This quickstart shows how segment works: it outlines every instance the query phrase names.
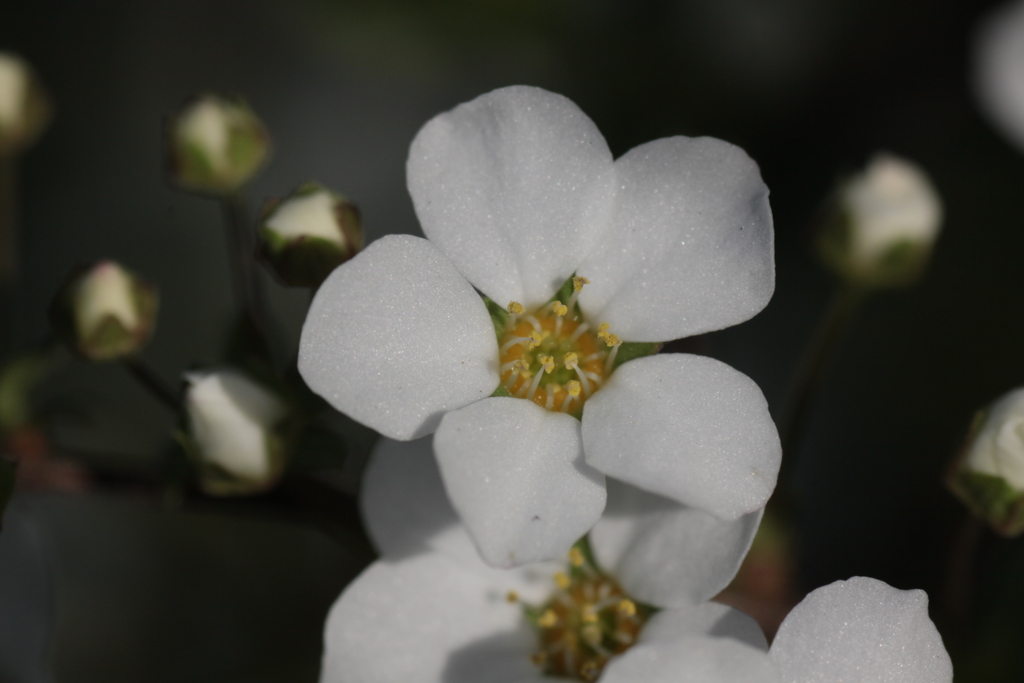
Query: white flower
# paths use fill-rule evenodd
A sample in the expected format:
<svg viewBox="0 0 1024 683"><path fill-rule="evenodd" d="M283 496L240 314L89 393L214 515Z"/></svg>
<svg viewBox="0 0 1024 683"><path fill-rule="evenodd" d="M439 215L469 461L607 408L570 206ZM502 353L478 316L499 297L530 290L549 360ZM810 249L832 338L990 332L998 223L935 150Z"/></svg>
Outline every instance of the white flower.
<svg viewBox="0 0 1024 683"><path fill-rule="evenodd" d="M511 570L494 569L480 562L446 498L426 440L405 444L387 441L379 445L365 475L361 502L368 531L383 556L348 587L331 610L326 627L322 683L522 683L571 679L618 683L804 683L813 681L939 683L952 680L950 661L927 614L927 600L922 591L898 591L872 579L855 578L814 591L786 618L770 651L757 623L735 609L705 601L733 578L760 520L760 512L730 523L620 484L612 489L608 513L594 529L590 545L604 574L585 562L571 579L556 563L530 565ZM653 614L644 603L666 608Z"/></svg>
<svg viewBox="0 0 1024 683"><path fill-rule="evenodd" d="M19 57L10 53L0 52L0 156L19 152L34 142L49 122L51 109L48 97L29 64Z"/></svg>
<svg viewBox="0 0 1024 683"><path fill-rule="evenodd" d="M729 326L750 318L769 301L774 284L772 221L765 188L755 164L739 148L711 138L668 138L642 145L615 161L593 123L568 99L536 88L510 87L490 93L429 121L413 141L407 168L409 188L427 240L409 236L386 236L331 274L312 303L302 334L298 367L309 386L342 412L394 439L408 440L436 432L434 444L449 495L487 562L501 566L559 557L596 522L605 503L605 474L731 521L762 507L773 489L782 452L761 391L749 378L712 359L680 354L644 357L615 367L624 342L659 342ZM507 325L499 314L500 341L478 290L509 312ZM572 290L551 301L575 272ZM491 396L501 386L507 396Z"/></svg>
<svg viewBox="0 0 1024 683"><path fill-rule="evenodd" d="M184 402L193 453L203 469L202 485L210 493L245 493L264 489L275 481L283 468L284 446L277 430L288 415L287 405L278 396L238 371L225 369L213 371L185 373L186 388Z"/></svg>
<svg viewBox="0 0 1024 683"><path fill-rule="evenodd" d="M974 89L982 110L996 127L1020 149L1024 151L1024 2L1017 1L1005 4L989 14L978 28L975 39Z"/></svg>
<svg viewBox="0 0 1024 683"><path fill-rule="evenodd" d="M29 73L27 65L21 59L7 53L0 53L0 130L19 126L27 98L29 82Z"/></svg>
<svg viewBox="0 0 1024 683"><path fill-rule="evenodd" d="M954 464L949 476L949 487L980 517L990 522L998 532L1014 537L1024 531L1024 506L1020 505L1024 497L1024 388L1019 388L1004 395L978 415L964 451Z"/></svg>

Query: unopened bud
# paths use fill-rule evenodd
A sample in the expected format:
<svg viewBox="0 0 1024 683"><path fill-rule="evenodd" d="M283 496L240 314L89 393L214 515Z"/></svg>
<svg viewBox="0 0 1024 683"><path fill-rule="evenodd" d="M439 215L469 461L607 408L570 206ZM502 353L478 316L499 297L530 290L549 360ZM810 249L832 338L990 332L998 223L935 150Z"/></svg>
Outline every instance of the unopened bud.
<svg viewBox="0 0 1024 683"><path fill-rule="evenodd" d="M345 198L314 183L308 183L297 189L287 198L269 203L263 210L260 230L262 258L276 278L283 284L291 286L318 287L334 268L352 258L363 246L363 236L358 208Z"/></svg>
<svg viewBox="0 0 1024 683"><path fill-rule="evenodd" d="M58 293L51 308L51 318L57 332L69 346L87 359L97 361L117 359L134 354L147 343L153 332L158 304L158 294L155 287L113 261L103 261L73 273Z"/></svg>
<svg viewBox="0 0 1024 683"><path fill-rule="evenodd" d="M952 466L947 482L950 488L976 516L986 521L997 531L1008 536L1015 536L1024 531L1024 388L1019 388L1005 395L977 415L963 451Z"/></svg>
<svg viewBox="0 0 1024 683"><path fill-rule="evenodd" d="M184 401L187 418L187 434L181 435L181 441L199 468L201 489L212 495L233 495L254 493L265 490L275 483L284 469L289 443L285 430L291 413L286 402L276 393L236 370L222 369L214 371L186 373Z"/></svg>
<svg viewBox="0 0 1024 683"><path fill-rule="evenodd" d="M28 147L37 139L50 120L51 108L48 96L29 65L22 59L9 53L0 52L0 156L12 155Z"/></svg>
<svg viewBox="0 0 1024 683"><path fill-rule="evenodd" d="M826 264L849 282L870 287L889 287L911 284L919 278L927 265L942 219L942 208L940 198L924 173L917 165L883 152L875 156L864 172L846 180L840 187L818 239L819 252Z"/></svg>
<svg viewBox="0 0 1024 683"><path fill-rule="evenodd" d="M270 146L269 135L261 122L243 101L211 95L205 95L191 102L169 121L166 135L168 172L171 180L184 189L214 195L230 194L245 185L262 166L268 154Z"/></svg>

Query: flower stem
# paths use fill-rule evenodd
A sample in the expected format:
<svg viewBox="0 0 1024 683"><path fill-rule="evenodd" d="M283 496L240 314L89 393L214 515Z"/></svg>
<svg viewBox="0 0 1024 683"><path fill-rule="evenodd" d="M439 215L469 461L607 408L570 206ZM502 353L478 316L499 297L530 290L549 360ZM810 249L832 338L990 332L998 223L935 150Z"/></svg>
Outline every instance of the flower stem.
<svg viewBox="0 0 1024 683"><path fill-rule="evenodd" d="M178 414L180 407L180 398L177 392L173 391L141 358L135 356L122 358L122 364L135 379L160 402L170 409L173 413Z"/></svg>
<svg viewBox="0 0 1024 683"><path fill-rule="evenodd" d="M811 340L805 349L791 385L782 413L780 435L783 453L782 465L779 477L780 482L786 481L793 471L798 459L800 446L806 429L809 412L821 388L824 370L839 341L843 336L870 290L860 285L847 282L835 293Z"/></svg>

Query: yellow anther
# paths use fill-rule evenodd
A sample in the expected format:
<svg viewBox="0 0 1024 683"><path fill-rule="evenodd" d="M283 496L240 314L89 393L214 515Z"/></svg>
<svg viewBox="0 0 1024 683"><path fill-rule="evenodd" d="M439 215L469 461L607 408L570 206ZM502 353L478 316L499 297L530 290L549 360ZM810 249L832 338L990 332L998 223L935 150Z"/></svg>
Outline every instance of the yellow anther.
<svg viewBox="0 0 1024 683"><path fill-rule="evenodd" d="M582 290L583 286L591 283L587 278L580 276L574 276L572 279L573 284L573 288L576 293Z"/></svg>
<svg viewBox="0 0 1024 683"><path fill-rule="evenodd" d="M635 616L637 610L634 602L629 599L622 599L617 606L617 611L620 616L627 617Z"/></svg>
<svg viewBox="0 0 1024 683"><path fill-rule="evenodd" d="M568 307L559 301L553 301L551 307L552 313L557 316L565 316L568 312Z"/></svg>
<svg viewBox="0 0 1024 683"><path fill-rule="evenodd" d="M603 341L610 347L618 346L622 344L622 340L618 335L612 334L607 334L603 337Z"/></svg>
<svg viewBox="0 0 1024 683"><path fill-rule="evenodd" d="M506 601L509 603L517 603L519 598L518 595L515 591L509 591L506 595Z"/></svg>
<svg viewBox="0 0 1024 683"><path fill-rule="evenodd" d="M601 337L606 334L610 326L609 322L602 322L598 327L597 332L597 336Z"/></svg>
<svg viewBox="0 0 1024 683"><path fill-rule="evenodd" d="M512 301L508 304L507 309L508 313L515 315L522 315L525 311L524 307L520 302Z"/></svg>
<svg viewBox="0 0 1024 683"><path fill-rule="evenodd" d="M580 395L582 388L580 382L576 380L571 380L567 382L566 387L569 395L574 398L578 397Z"/></svg>
<svg viewBox="0 0 1024 683"><path fill-rule="evenodd" d="M585 604L581 610L581 618L584 623L596 623L598 620L598 615L596 610L592 604Z"/></svg>
<svg viewBox="0 0 1024 683"><path fill-rule="evenodd" d="M528 349L531 350L535 348L541 344L543 340L543 336L539 331L534 331L529 335L530 341L528 344Z"/></svg>
<svg viewBox="0 0 1024 683"><path fill-rule="evenodd" d="M553 373L555 365L554 357L547 355L539 355L538 360L546 373Z"/></svg>
<svg viewBox="0 0 1024 683"><path fill-rule="evenodd" d="M582 551L576 547L571 547L569 554L569 558L570 562L573 566L578 568L583 566L586 561Z"/></svg>
<svg viewBox="0 0 1024 683"><path fill-rule="evenodd" d="M553 610L549 609L542 614L537 623L542 628L550 628L554 626L558 623L558 618L556 614Z"/></svg>
<svg viewBox="0 0 1024 683"><path fill-rule="evenodd" d="M564 355L563 360L565 367L570 368L575 368L578 364L578 357L577 353L573 352L569 352Z"/></svg>
<svg viewBox="0 0 1024 683"><path fill-rule="evenodd" d="M582 664L580 668L580 674L586 681L595 681L600 673L600 667L595 661L587 661Z"/></svg>
<svg viewBox="0 0 1024 683"><path fill-rule="evenodd" d="M589 623L581 629L581 639L588 645L593 648L600 645L603 638L603 635L599 626L595 623Z"/></svg>
<svg viewBox="0 0 1024 683"><path fill-rule="evenodd" d="M571 582L568 576L563 572L556 572L553 577L556 584L560 589L565 589L570 586Z"/></svg>
<svg viewBox="0 0 1024 683"><path fill-rule="evenodd" d="M537 652L532 654L530 658L532 663L537 666L543 666L547 661L547 654L544 652Z"/></svg>

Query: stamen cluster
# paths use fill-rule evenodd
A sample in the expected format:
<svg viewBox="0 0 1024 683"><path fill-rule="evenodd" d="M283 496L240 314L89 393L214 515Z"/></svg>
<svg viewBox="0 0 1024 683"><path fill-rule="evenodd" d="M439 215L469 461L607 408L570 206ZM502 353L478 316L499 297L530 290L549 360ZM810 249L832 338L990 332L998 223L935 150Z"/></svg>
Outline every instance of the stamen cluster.
<svg viewBox="0 0 1024 683"><path fill-rule="evenodd" d="M521 303L511 301L507 308L509 319L500 343L501 383L512 396L529 399L548 410L579 414L586 399L599 389L613 369L616 353L622 342L618 336L608 332L608 324L604 323L593 332L575 304L583 285L589 283L585 278L573 277L573 295L565 303L555 300L527 315Z"/></svg>
<svg viewBox="0 0 1024 683"><path fill-rule="evenodd" d="M554 574L556 589L551 599L539 608L526 607L526 613L538 631L540 647L531 660L547 675L585 681L595 681L611 657L634 645L651 609L635 604L614 579L600 572L577 546L570 553L570 568L568 573ZM509 600L517 600L516 596L510 593Z"/></svg>

